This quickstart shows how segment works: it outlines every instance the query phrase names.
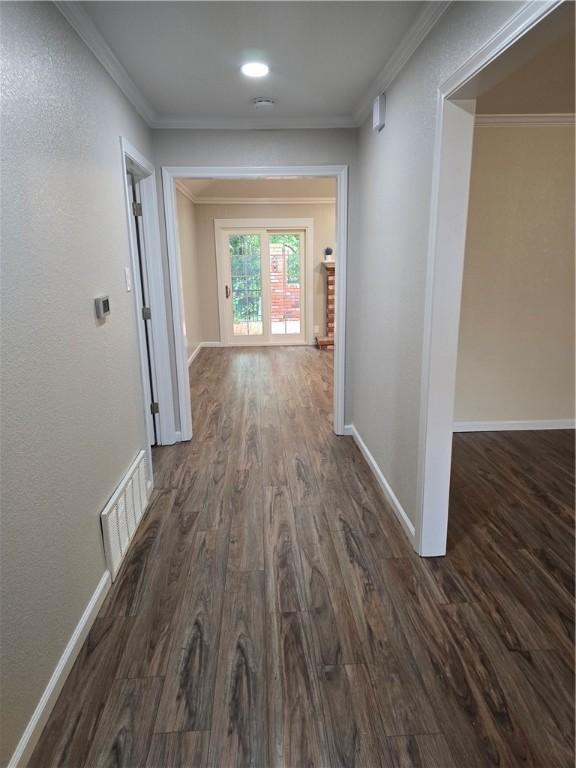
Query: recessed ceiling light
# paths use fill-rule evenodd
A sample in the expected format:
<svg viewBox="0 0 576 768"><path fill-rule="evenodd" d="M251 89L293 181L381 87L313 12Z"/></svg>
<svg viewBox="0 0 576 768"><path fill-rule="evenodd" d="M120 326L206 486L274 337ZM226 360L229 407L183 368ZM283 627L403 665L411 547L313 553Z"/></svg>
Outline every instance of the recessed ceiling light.
<svg viewBox="0 0 576 768"><path fill-rule="evenodd" d="M241 66L241 70L245 76L258 78L266 76L269 72L269 67L267 64L260 62L248 62Z"/></svg>

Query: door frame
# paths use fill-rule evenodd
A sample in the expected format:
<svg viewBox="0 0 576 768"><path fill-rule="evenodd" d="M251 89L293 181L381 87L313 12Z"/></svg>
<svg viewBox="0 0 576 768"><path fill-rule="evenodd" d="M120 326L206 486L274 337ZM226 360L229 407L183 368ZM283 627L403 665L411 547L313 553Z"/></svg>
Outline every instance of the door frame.
<svg viewBox="0 0 576 768"><path fill-rule="evenodd" d="M456 93L561 4L562 0L544 0L538 3L526 3L497 32L439 87L437 94L436 121L425 296L419 439L418 484L419 506L415 529L414 547L421 556L441 556L446 554L458 339L473 136L475 100L458 100Z"/></svg>
<svg viewBox="0 0 576 768"><path fill-rule="evenodd" d="M305 259L304 278L304 340L298 341L283 340L282 338L274 342L267 342L267 345L312 345L314 341L313 320L313 304L314 292L313 288L314 268L314 220L310 218L282 218L269 217L256 219L241 218L235 219L214 219L215 248L217 264L218 296L220 328L220 336L222 343L228 346L234 346L236 342L225 339L226 307L226 300L222 290L224 270L222 259L223 255L221 239L225 230L270 229L296 230L304 233L304 255Z"/></svg>
<svg viewBox="0 0 576 768"><path fill-rule="evenodd" d="M176 179L188 178L207 179L255 179L279 176L293 177L320 176L335 177L337 182L336 209L336 240L335 257L337 274L335 303L336 315L334 341L334 433L344 435L346 291L348 213L348 165L303 165L299 166L272 166L250 167L226 166L162 166L162 173L172 314L181 421L182 440L190 439L192 435L191 406L184 319L180 256L177 232L176 197Z"/></svg>
<svg viewBox="0 0 576 768"><path fill-rule="evenodd" d="M127 182L127 172L137 172L142 210L142 256L145 267L144 281L147 286L151 313L149 332L150 368L159 409L156 415L157 444L171 444L176 442L173 398L171 378L165 301L163 285L164 281L161 254L156 178L154 165L124 138L120 137L123 183L131 265L131 285L129 289L134 293L134 308L139 350L140 376L142 385L144 414L147 436L147 449L150 477L152 477L151 451L150 446L153 441L148 414L149 405L146 394L149 390L150 376L148 366L148 353L142 317L142 299L140 289L141 278L137 244L134 235L131 190Z"/></svg>

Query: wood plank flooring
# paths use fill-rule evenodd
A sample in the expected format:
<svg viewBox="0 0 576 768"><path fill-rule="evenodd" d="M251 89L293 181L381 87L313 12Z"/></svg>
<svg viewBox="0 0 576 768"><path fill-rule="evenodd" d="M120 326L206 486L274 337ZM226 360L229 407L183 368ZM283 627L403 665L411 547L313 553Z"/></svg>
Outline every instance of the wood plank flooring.
<svg viewBox="0 0 576 768"><path fill-rule="evenodd" d="M207 768L247 767L386 768L565 768L574 764L574 433L566 432L460 434L455 436L448 557L423 561L414 554L351 438L335 437L331 430L332 355L310 348L203 349L191 367L194 441L154 450L156 491L123 567L79 655L29 764L30 768Z"/></svg>

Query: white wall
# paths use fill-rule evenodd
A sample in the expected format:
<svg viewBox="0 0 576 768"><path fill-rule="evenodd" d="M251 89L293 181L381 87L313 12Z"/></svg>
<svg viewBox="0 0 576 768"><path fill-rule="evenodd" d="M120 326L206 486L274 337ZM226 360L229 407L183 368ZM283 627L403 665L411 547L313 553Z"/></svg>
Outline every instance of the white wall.
<svg viewBox="0 0 576 768"><path fill-rule="evenodd" d="M197 330L199 335L194 346L200 341L220 341L219 312L214 219L246 219L313 218L314 224L313 283L312 287L314 304L313 325L320 327L319 334L324 336L326 308L325 304L326 288L325 271L321 264L323 257L323 251L326 246L335 247L335 203L309 204L304 203L276 204L205 204L193 205L188 199L187 202L193 211L196 240L194 248L185 247L187 258L192 258L192 263L182 263L183 273L195 272L196 285L191 284L183 277L187 324L192 304L196 303L200 317L191 318L193 333ZM179 206L179 227L181 234L186 234L191 224L189 207ZM188 333L188 346L192 347ZM200 285L200 297L196 292ZM185 197L179 193L178 197Z"/></svg>
<svg viewBox="0 0 576 768"><path fill-rule="evenodd" d="M358 154L358 217L352 217L352 235L354 266L349 270L347 348L347 386L350 398L346 418L353 422L410 519L415 523L419 512L418 486L420 445L419 433L423 337L424 294L429 223L437 88L520 7L519 3L475 3L454 3L404 68L387 92L386 126L381 133L373 133L369 120L360 130Z"/></svg>
<svg viewBox="0 0 576 768"><path fill-rule="evenodd" d="M98 515L135 455L146 444L132 292L125 292L124 267L130 265L119 138L122 134L143 153L150 155L150 134L104 70L51 3L2 3L2 323L2 422L1 467L2 537L1 567L2 639L1 716L2 746L0 765L6 765L76 625L105 570ZM99 326L94 317L93 298L101 293L110 294L112 313L106 324Z"/></svg>
<svg viewBox="0 0 576 768"><path fill-rule="evenodd" d="M574 419L574 127L480 127L475 130L459 339L455 413L455 421L545 420Z"/></svg>
<svg viewBox="0 0 576 768"><path fill-rule="evenodd" d="M187 353L189 357L202 341L211 340L204 337L211 332L205 330L205 323L206 313L204 308L206 289L205 280L197 246L197 236L196 205L184 194L178 190L176 195L178 236L182 282L183 303L186 327Z"/></svg>

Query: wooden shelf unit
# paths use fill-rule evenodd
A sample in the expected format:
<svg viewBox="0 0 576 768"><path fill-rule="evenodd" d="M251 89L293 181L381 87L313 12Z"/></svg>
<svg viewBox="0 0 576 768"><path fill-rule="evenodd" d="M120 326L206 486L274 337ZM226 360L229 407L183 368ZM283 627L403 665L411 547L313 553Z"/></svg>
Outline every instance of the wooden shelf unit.
<svg viewBox="0 0 576 768"><path fill-rule="evenodd" d="M321 349L334 349L335 309L335 261L324 261L322 263L326 272L326 335L322 337L316 337L316 344Z"/></svg>

